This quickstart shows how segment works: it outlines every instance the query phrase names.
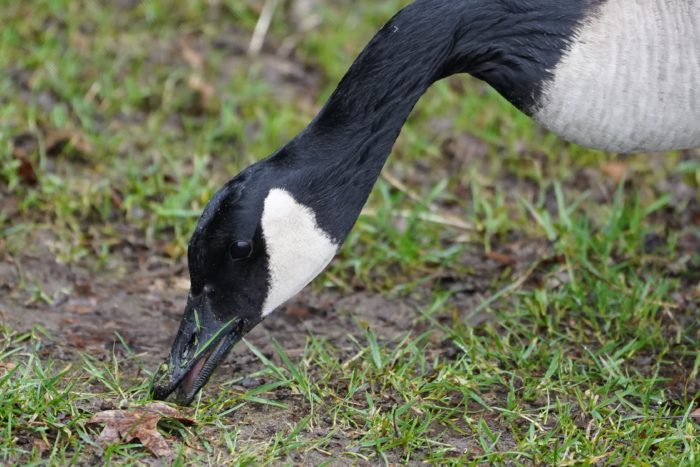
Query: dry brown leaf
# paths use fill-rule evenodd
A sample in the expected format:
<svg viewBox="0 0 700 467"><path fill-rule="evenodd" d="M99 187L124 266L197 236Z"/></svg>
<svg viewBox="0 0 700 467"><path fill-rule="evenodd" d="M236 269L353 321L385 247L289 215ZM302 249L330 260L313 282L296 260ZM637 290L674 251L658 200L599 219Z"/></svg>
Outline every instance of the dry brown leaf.
<svg viewBox="0 0 700 467"><path fill-rule="evenodd" d="M85 156L93 153L94 149L83 134L77 130L70 130L62 129L48 128L44 130L44 143L48 154L53 156L60 154L66 146L70 144L77 152Z"/></svg>
<svg viewBox="0 0 700 467"><path fill-rule="evenodd" d="M604 163L601 168L602 172L613 180L615 183L619 183L624 177L628 171L628 165L623 162L617 161Z"/></svg>
<svg viewBox="0 0 700 467"><path fill-rule="evenodd" d="M297 302L289 302L285 307L284 311L287 316L290 316L301 320L310 318L314 312L313 308L303 303Z"/></svg>
<svg viewBox="0 0 700 467"><path fill-rule="evenodd" d="M54 156L60 154L64 147L70 143L72 136L70 131L52 128L47 128L44 132L44 143L47 154Z"/></svg>
<svg viewBox="0 0 700 467"><path fill-rule="evenodd" d="M104 428L97 440L104 445L114 444L122 442L130 442L137 439L157 457L168 457L173 453L166 440L157 430L157 424L163 418L171 418L186 424L195 424L193 420L184 416L180 411L166 404L159 402L154 402L146 405L134 407L124 410L108 410L94 414L88 423L93 424L103 424Z"/></svg>
<svg viewBox="0 0 700 467"><path fill-rule="evenodd" d="M512 265L517 264L518 258L514 256L493 251L485 253L486 257L503 265Z"/></svg>
<svg viewBox="0 0 700 467"><path fill-rule="evenodd" d="M24 158L18 158L19 164L17 171L18 176L27 184L31 186L34 186L38 184L38 178L31 162Z"/></svg>
<svg viewBox="0 0 700 467"><path fill-rule="evenodd" d="M113 205L120 211L124 209L124 199L122 195L117 189L113 188L110 193L110 198L111 200Z"/></svg>
<svg viewBox="0 0 700 467"><path fill-rule="evenodd" d="M201 75L195 74L191 74L188 80L188 84L192 90L198 93L200 98L201 104L204 108L208 107L215 95L215 90L214 86L204 80Z"/></svg>
<svg viewBox="0 0 700 467"><path fill-rule="evenodd" d="M38 150L38 142L36 136L31 133L26 132L17 135L12 138L12 152L16 159L21 159L30 157L34 152Z"/></svg>
<svg viewBox="0 0 700 467"><path fill-rule="evenodd" d="M698 422L700 422L700 407L698 408L692 412L691 411L690 417L694 419Z"/></svg>
<svg viewBox="0 0 700 467"><path fill-rule="evenodd" d="M79 279L74 282L74 290L76 294L85 297L93 296L94 294L90 280L84 279Z"/></svg>
<svg viewBox="0 0 700 467"><path fill-rule="evenodd" d="M168 257L173 258L177 258L187 253L186 252L181 245L174 241L168 243L163 246L163 251Z"/></svg>
<svg viewBox="0 0 700 467"><path fill-rule="evenodd" d="M15 369L17 365L15 363L9 362L0 362L0 370L3 370L8 372L13 370Z"/></svg>
<svg viewBox="0 0 700 467"><path fill-rule="evenodd" d="M181 38L179 42L180 42L180 49L182 53L184 60L193 68L197 70L201 70L204 65L204 59L202 55L190 45L190 42L184 38Z"/></svg>
<svg viewBox="0 0 700 467"><path fill-rule="evenodd" d="M186 291L190 290L190 282L189 278L180 276L181 277L176 277L172 280L172 284L175 289Z"/></svg>
<svg viewBox="0 0 700 467"><path fill-rule="evenodd" d="M19 163L17 170L17 174L22 181L31 186L36 186L39 182L39 178L33 160L35 159L34 155L39 149L39 141L35 135L27 132L15 136L12 140L12 154ZM90 154L94 151L93 147L87 141L84 135L76 130L63 130L52 128L48 128L43 131L43 140L46 153L51 156L59 154L67 145L71 144L76 151L84 155Z"/></svg>
<svg viewBox="0 0 700 467"><path fill-rule="evenodd" d="M98 302L96 298L92 297L87 298L72 298L68 300L64 307L64 310L71 313L84 314L89 314L95 312L97 309Z"/></svg>
<svg viewBox="0 0 700 467"><path fill-rule="evenodd" d="M38 149L38 142L35 136L30 133L22 133L12 138L12 153L14 157L19 163L17 170L17 174L24 183L33 186L38 183L38 178L31 159L32 154Z"/></svg>
<svg viewBox="0 0 700 467"><path fill-rule="evenodd" d="M40 455L49 450L52 447L44 440L39 438L35 438L33 441L33 445L34 447Z"/></svg>

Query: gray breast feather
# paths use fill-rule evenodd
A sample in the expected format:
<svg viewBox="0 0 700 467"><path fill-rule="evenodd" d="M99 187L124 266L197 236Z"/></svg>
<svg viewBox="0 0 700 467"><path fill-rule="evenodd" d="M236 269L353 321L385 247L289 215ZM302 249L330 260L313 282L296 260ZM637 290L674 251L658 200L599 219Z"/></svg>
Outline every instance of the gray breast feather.
<svg viewBox="0 0 700 467"><path fill-rule="evenodd" d="M590 147L619 152L656 151L700 147L700 0L608 0L586 19L574 38L568 51L553 71L553 78L544 87L542 99L534 116L537 121L565 139Z"/></svg>

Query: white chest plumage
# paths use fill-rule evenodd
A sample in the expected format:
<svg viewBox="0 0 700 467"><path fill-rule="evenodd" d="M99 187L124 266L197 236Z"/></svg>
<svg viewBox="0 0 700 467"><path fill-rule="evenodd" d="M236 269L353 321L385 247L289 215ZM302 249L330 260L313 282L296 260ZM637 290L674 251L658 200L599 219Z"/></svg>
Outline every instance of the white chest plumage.
<svg viewBox="0 0 700 467"><path fill-rule="evenodd" d="M318 226L314 213L309 207L299 203L284 189L272 189L265 200L262 218L262 228L267 250L269 279L268 292L263 307L262 316L267 316L277 307L299 292L328 265L336 253L338 248L327 233Z"/></svg>
<svg viewBox="0 0 700 467"><path fill-rule="evenodd" d="M553 71L554 79L543 87L543 101L533 117L544 126L566 139L590 147L619 152L652 151L700 147L700 0L607 0L585 22L574 39L571 47Z"/></svg>

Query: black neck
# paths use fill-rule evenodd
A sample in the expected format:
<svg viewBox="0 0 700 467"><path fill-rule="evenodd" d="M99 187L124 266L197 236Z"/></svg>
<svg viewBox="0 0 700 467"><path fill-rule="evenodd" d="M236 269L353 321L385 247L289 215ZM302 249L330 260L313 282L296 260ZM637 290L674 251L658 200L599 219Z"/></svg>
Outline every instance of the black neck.
<svg viewBox="0 0 700 467"><path fill-rule="evenodd" d="M338 138L346 142L349 135L356 141L348 149L350 153L343 155L356 160L379 158L378 163L380 169L413 106L432 83L444 75L443 67L451 48L450 37L454 34L457 23L456 18L450 21L449 10L454 8L454 2L447 1L429 2L442 6L431 10L427 16L420 6L428 2L415 3L397 14L378 32L354 62L324 107L307 129L307 135L318 141L330 141L337 151ZM327 154L335 159L340 154Z"/></svg>
<svg viewBox="0 0 700 467"><path fill-rule="evenodd" d="M326 104L309 126L274 157L285 168L298 168L304 176L290 179L290 189L315 210L319 224L338 241L344 240L360 212L412 108L431 84L451 74L467 72L487 81L520 109L529 112L536 103L540 86L549 76L549 70L566 48L564 43L585 8L598 0L546 0L513 6L511 1L481 0L418 0L393 17L370 42L355 61ZM577 14L571 14L572 4L578 8ZM528 56L528 51L539 52Z"/></svg>
<svg viewBox="0 0 700 467"><path fill-rule="evenodd" d="M323 108L307 128L283 149L282 153L299 165L305 167L313 166L313 175L300 182L306 185L297 190L308 198L299 200L314 208L320 225L339 241L343 240L355 222L412 108L431 84L445 75L443 66L450 51L450 35L454 33L457 17L451 26L449 10L454 8L454 1L431 1L437 8L426 18L419 15L418 9L424 1L419 1L402 10L379 31L352 65Z"/></svg>

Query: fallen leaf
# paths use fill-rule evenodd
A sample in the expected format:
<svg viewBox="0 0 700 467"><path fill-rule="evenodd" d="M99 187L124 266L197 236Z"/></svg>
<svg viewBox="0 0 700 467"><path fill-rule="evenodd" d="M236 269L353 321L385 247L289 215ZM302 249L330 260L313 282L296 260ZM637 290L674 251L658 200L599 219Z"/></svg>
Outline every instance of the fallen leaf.
<svg viewBox="0 0 700 467"><path fill-rule="evenodd" d="M198 93L200 97L200 103L202 107L207 108L212 101L215 95L215 87L203 79L200 75L196 74L192 74L188 80L188 84L192 90Z"/></svg>
<svg viewBox="0 0 700 467"><path fill-rule="evenodd" d="M628 171L628 166L623 162L617 161L604 163L601 168L602 172L609 177L616 183L619 183L624 177Z"/></svg>
<svg viewBox="0 0 700 467"><path fill-rule="evenodd" d="M33 445L37 452L41 455L45 452L49 450L51 447L46 441L39 438L35 438L33 441Z"/></svg>
<svg viewBox="0 0 700 467"><path fill-rule="evenodd" d="M692 412L691 411L690 417L694 419L698 422L700 422L700 408L697 408L697 409Z"/></svg>
<svg viewBox="0 0 700 467"><path fill-rule="evenodd" d="M27 159L18 157L19 163L17 170L17 174L27 185L34 186L38 184L38 178L31 162Z"/></svg>
<svg viewBox="0 0 700 467"><path fill-rule="evenodd" d="M517 257L493 251L490 251L485 254L486 257L503 265L512 265L517 264L518 260Z"/></svg>
<svg viewBox="0 0 700 467"><path fill-rule="evenodd" d="M9 362L0 362L0 370L4 370L8 372L11 371L16 368L17 365L15 363Z"/></svg>
<svg viewBox="0 0 700 467"><path fill-rule="evenodd" d="M70 331L66 336L66 341L73 347L83 350L93 350L103 348L105 340L101 337L105 336L91 335L91 331L85 331L80 329L76 332ZM83 333L79 335L77 332Z"/></svg>
<svg viewBox="0 0 700 467"><path fill-rule="evenodd" d="M172 283L174 288L181 290L186 291L190 289L190 282L189 278L182 276L173 279Z"/></svg>
<svg viewBox="0 0 700 467"><path fill-rule="evenodd" d="M112 188L112 190L109 195L113 205L120 211L124 209L124 200L123 196L116 188Z"/></svg>
<svg viewBox="0 0 700 467"><path fill-rule="evenodd" d="M188 40L181 38L180 43L180 47L184 60L193 68L197 70L201 70L204 65L204 59L202 55L191 46Z"/></svg>
<svg viewBox="0 0 700 467"><path fill-rule="evenodd" d="M70 298L64 307L64 310L71 313L84 314L89 314L95 312L97 308L98 302L96 298L92 297L88 298Z"/></svg>
<svg viewBox="0 0 700 467"><path fill-rule="evenodd" d="M162 278L155 278L149 288L149 291L154 292L164 292L167 288L166 281Z"/></svg>
<svg viewBox="0 0 700 467"><path fill-rule="evenodd" d="M314 310L313 307L308 306L303 303L295 302L290 302L285 306L284 313L288 316L296 318L300 320L309 319L312 315Z"/></svg>
<svg viewBox="0 0 700 467"><path fill-rule="evenodd" d="M174 241L168 243L163 246L163 251L168 257L173 258L177 258L183 256L186 252L179 243Z"/></svg>
<svg viewBox="0 0 700 467"><path fill-rule="evenodd" d="M90 424L103 424L104 428L97 440L104 445L108 445L123 442L127 443L137 439L157 457L168 457L173 453L166 440L157 430L157 424L163 418L171 418L190 425L196 424L193 420L182 415L180 411L166 404L159 402L155 402L146 405L133 407L125 410L108 410L94 414L88 422Z"/></svg>
<svg viewBox="0 0 700 467"><path fill-rule="evenodd" d="M86 157L94 152L94 148L87 140L84 134L77 130L72 130L49 128L44 129L44 144L48 155L52 156L56 156L62 152L69 145L79 154L83 157Z"/></svg>
<svg viewBox="0 0 700 467"><path fill-rule="evenodd" d="M86 279L79 279L74 282L74 289L75 293L81 296L85 297L94 295L90 281Z"/></svg>
<svg viewBox="0 0 700 467"><path fill-rule="evenodd" d="M69 131L49 128L44 131L44 144L46 152L49 156L55 156L61 153L66 146L70 143L72 135Z"/></svg>
<svg viewBox="0 0 700 467"><path fill-rule="evenodd" d="M12 138L12 155L18 161L17 174L20 179L29 186L36 186L39 182L39 178L33 161L35 158L40 146L39 141L36 135L27 132L18 135ZM79 154L86 155L92 153L94 150L83 134L75 130L65 130L52 128L42 129L43 137L43 145L46 152L49 156L55 156L62 152L66 146L71 145Z"/></svg>

